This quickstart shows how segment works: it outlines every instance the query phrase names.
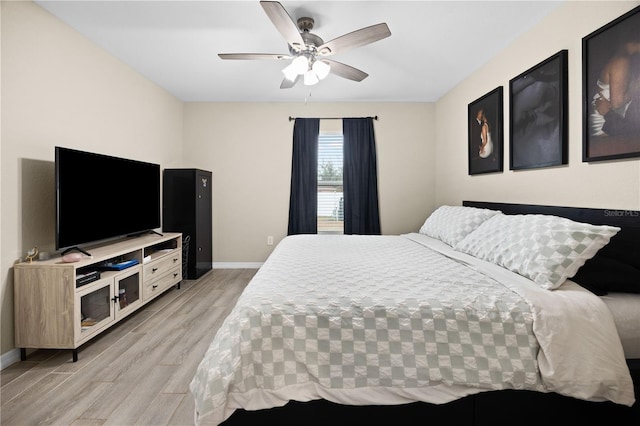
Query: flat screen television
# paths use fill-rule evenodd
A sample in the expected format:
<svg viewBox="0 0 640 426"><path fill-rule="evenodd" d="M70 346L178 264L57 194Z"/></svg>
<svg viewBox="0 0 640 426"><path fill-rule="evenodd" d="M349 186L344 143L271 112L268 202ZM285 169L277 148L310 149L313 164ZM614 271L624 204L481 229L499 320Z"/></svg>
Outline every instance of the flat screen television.
<svg viewBox="0 0 640 426"><path fill-rule="evenodd" d="M160 165L156 164L55 146L55 181L56 211L55 242L57 250L80 247L87 244L115 238L143 233L160 227Z"/></svg>

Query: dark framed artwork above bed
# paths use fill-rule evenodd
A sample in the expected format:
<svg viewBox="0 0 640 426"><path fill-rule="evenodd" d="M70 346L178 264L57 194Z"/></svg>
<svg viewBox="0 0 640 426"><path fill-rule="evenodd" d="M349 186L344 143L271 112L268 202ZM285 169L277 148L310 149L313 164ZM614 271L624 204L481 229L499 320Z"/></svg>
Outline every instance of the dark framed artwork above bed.
<svg viewBox="0 0 640 426"><path fill-rule="evenodd" d="M510 170L528 169L568 164L568 124L567 120L568 94L568 71L567 66L568 50L562 50L510 80Z"/></svg>
<svg viewBox="0 0 640 426"><path fill-rule="evenodd" d="M640 7L639 6L593 32L582 39L583 69L583 161L588 162L636 157L640 155Z"/></svg>
<svg viewBox="0 0 640 426"><path fill-rule="evenodd" d="M468 105L468 171L469 175L497 172L503 172L503 87L499 86Z"/></svg>

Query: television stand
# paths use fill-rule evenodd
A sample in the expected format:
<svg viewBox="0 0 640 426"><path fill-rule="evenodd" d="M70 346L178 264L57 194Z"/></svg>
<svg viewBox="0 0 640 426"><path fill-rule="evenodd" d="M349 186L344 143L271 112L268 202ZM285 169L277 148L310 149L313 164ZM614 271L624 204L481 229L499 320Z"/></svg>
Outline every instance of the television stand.
<svg viewBox="0 0 640 426"><path fill-rule="evenodd" d="M15 346L20 349L21 361L26 359L28 349L71 349L73 362L78 361L78 348L108 329L173 287L179 286L182 280L182 233L167 232L163 235L149 234L133 239L126 238L119 241L89 248L94 256L71 263L62 262L60 258L14 264L14 300ZM135 264L127 269L102 271L97 279L82 280L107 263L118 263L136 260Z"/></svg>

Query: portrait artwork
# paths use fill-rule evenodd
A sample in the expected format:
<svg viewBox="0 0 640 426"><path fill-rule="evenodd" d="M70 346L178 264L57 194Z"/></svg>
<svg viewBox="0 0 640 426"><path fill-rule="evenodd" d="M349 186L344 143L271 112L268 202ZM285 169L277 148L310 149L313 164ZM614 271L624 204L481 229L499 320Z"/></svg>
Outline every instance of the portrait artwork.
<svg viewBox="0 0 640 426"><path fill-rule="evenodd" d="M636 8L583 38L582 42L583 64L583 161L587 162L634 157L640 156L640 6Z"/></svg>
<svg viewBox="0 0 640 426"><path fill-rule="evenodd" d="M562 50L516 77L510 80L510 170L517 170L553 166L567 164L568 158L567 151L567 99L568 93L567 50Z"/></svg>
<svg viewBox="0 0 640 426"><path fill-rule="evenodd" d="M468 171L469 175L497 172L502 172L503 168L503 89L501 85L468 105Z"/></svg>

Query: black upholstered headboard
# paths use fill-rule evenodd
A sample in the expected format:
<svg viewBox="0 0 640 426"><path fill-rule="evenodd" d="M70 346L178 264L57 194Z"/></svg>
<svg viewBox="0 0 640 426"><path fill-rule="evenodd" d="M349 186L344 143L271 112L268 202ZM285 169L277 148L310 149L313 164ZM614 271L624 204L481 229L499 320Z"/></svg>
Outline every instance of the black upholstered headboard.
<svg viewBox="0 0 640 426"><path fill-rule="evenodd" d="M596 225L610 225L622 228L611 240L608 245L599 251L594 258L588 261L572 279L597 294L605 294L609 292L627 292L640 293L640 211L613 209L600 209L502 203L474 201L463 201L464 206L501 210L505 214L543 214L564 217L579 222L590 223Z"/></svg>

